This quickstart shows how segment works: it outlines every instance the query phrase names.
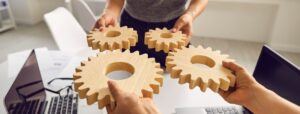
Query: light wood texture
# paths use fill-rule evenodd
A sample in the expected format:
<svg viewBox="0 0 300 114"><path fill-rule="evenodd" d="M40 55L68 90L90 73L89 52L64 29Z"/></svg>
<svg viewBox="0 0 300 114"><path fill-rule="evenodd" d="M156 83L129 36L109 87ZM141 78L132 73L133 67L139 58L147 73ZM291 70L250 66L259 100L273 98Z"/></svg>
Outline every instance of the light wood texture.
<svg viewBox="0 0 300 114"><path fill-rule="evenodd" d="M86 98L89 105L98 102L99 108L102 108L109 104L114 103L114 99L112 98L107 85L107 80L113 80L106 76L109 73L113 71L123 70L132 73L130 77L120 80L115 80L122 90L128 92L132 92L136 94L141 97L152 97L153 93L158 94L159 92L159 86L162 86L163 80L163 75L162 77L163 70L161 69L159 64L155 62L154 58L148 58L147 54L139 55L138 51L131 53L127 49L124 53L119 50L113 51L114 52L109 51L105 54L100 52L96 57L89 57L88 61L83 61L80 66L76 68L76 73L73 74L74 80L75 91L79 92L79 98Z"/></svg>
<svg viewBox="0 0 300 114"><path fill-rule="evenodd" d="M179 78L179 82L180 84L189 83L189 87L192 89L198 86L200 87L201 91L205 91L208 87L212 90L216 92L220 89L227 91L229 87L230 86L234 86L235 80L235 78L231 71L222 66L222 62L223 60L232 61L234 60L228 59L228 55L221 55L220 50L214 51L213 52L211 47L206 48L206 49L199 45L198 47L194 47L191 44L189 48L183 47L181 48L183 49L176 49L175 52L170 52L166 60L166 66L167 70L171 75L172 78ZM196 64L201 64L197 66Z"/></svg>
<svg viewBox="0 0 300 114"><path fill-rule="evenodd" d="M116 26L116 27L109 26L102 31L100 33L99 29L95 29L88 34L87 37L87 41L89 46L93 48L91 49L98 49L101 51L109 50L124 49L129 49L131 45L132 46L135 46L138 40L136 39L138 39L137 30L136 32L133 28L129 28L126 26L120 27Z"/></svg>
<svg viewBox="0 0 300 114"><path fill-rule="evenodd" d="M161 29L157 28L154 30L149 30L149 32L146 32L145 35L145 44L149 46L147 47L151 49L155 48L156 51L160 51L162 50L166 53L167 53L171 50L172 51L174 51L174 49L179 48L182 46L186 46L188 44L188 40L187 36L180 31L173 33L169 30L166 28Z"/></svg>

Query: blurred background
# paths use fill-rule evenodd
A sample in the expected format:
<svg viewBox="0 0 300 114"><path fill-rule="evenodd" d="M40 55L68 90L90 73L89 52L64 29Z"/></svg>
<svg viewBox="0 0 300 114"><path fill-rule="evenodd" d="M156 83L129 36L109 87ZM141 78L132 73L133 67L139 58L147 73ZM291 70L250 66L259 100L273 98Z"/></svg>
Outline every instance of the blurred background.
<svg viewBox="0 0 300 114"><path fill-rule="evenodd" d="M223 53L227 53L250 70L253 70L261 48L263 44L267 44L287 58L299 66L300 64L300 16L298 11L300 11L300 0L210 0L206 10L194 23L194 32L192 40L192 45L203 45L206 47L210 47L221 50ZM76 29L72 30L74 25L79 24L81 29L87 32L91 29L94 23L104 8L106 0L1 0L0 15L0 62L4 62L7 58L7 54L29 49L41 47L46 47L51 50L57 50L68 41L72 41L67 38L63 42L59 42L58 34L76 34ZM66 23L52 22L48 20L43 16L59 7L63 7L69 11L76 20L74 22L64 15L60 15L53 17L61 21L66 21ZM69 31L55 29L64 27L69 28ZM56 19L47 19L51 21Z"/></svg>

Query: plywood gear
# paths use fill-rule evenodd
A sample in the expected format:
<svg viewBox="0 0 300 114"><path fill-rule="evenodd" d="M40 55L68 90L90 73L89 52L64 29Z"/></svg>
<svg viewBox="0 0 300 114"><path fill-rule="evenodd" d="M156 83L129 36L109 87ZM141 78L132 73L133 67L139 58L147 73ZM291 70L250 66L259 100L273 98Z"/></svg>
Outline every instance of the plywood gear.
<svg viewBox="0 0 300 114"><path fill-rule="evenodd" d="M234 61L229 59L228 60L228 55L222 55L219 50L215 51L211 51L213 50L209 47L204 49L202 46L195 47L191 45L189 48L183 47L180 49L176 49L175 52L170 52L166 60L166 66L167 70L171 75L172 78L179 78L179 83L181 84L185 83L189 83L189 87L192 89L196 87L197 86L199 86L202 91L205 91L207 87L216 92L220 89L219 88L225 91L228 90L229 86L234 86L235 81L235 77L230 70L222 66L222 61L226 60L229 61Z"/></svg>
<svg viewBox="0 0 300 114"><path fill-rule="evenodd" d="M110 26L101 31L98 30L100 29L95 29L91 31L90 32L87 36L87 41L89 46L93 48L91 49L98 49L101 51L109 50L124 49L129 49L131 45L132 46L135 46L138 40L137 30L136 32L133 28L129 28L126 26L121 27L115 26L117 27Z"/></svg>
<svg viewBox="0 0 300 114"><path fill-rule="evenodd" d="M107 51L107 53L100 53L95 57L89 57L87 61L81 62L81 66L77 67L75 72L73 76L74 80L75 91L79 93L79 98L87 98L87 104L92 104L96 102L98 103L99 108L102 108L109 104L114 103L114 100L110 93L108 88L107 81L111 78L107 77L108 73L121 70L129 72L133 74L128 78L119 80L115 80L116 82L123 91L134 93L141 97L152 97L153 93L158 94L159 92L159 87L162 86L163 80L163 75L162 77L163 70L161 69L159 64L155 62L154 58L148 58L147 54L139 55L138 51L131 53L127 49L124 53L119 50L114 51Z"/></svg>
<svg viewBox="0 0 300 114"><path fill-rule="evenodd" d="M145 33L145 38L144 42L150 49L155 48L155 51L159 51L163 50L166 54L167 53L170 51L174 51L174 49L179 48L182 46L186 46L188 44L188 40L187 35L184 34L180 31L173 33L169 30L166 28L161 29L157 28L154 30L148 30L150 31Z"/></svg>

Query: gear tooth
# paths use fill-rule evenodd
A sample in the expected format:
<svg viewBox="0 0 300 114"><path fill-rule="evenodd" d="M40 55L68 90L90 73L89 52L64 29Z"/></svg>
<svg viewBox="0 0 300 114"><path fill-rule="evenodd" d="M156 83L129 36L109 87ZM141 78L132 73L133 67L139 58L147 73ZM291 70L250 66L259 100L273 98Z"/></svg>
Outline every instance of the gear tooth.
<svg viewBox="0 0 300 114"><path fill-rule="evenodd" d="M226 58L224 59L229 58L229 55L227 54L222 54L222 58Z"/></svg>
<svg viewBox="0 0 300 114"><path fill-rule="evenodd" d="M152 81L150 85L150 86L153 90L153 93L158 94L159 92L160 83L156 81Z"/></svg>
<svg viewBox="0 0 300 114"><path fill-rule="evenodd" d="M217 50L213 52L216 52L214 53L221 54L221 51L219 50Z"/></svg>
<svg viewBox="0 0 300 114"><path fill-rule="evenodd" d="M133 54L138 55L140 55L139 51L135 51L134 53L133 51Z"/></svg>
<svg viewBox="0 0 300 114"><path fill-rule="evenodd" d="M157 81L161 87L163 84L163 79L164 79L162 75L156 74L155 77L155 81Z"/></svg>
<svg viewBox="0 0 300 114"><path fill-rule="evenodd" d="M88 46L91 47L92 47L92 42L96 39L89 37L87 37Z"/></svg>
<svg viewBox="0 0 300 114"><path fill-rule="evenodd" d="M162 30L167 31L168 30L165 26Z"/></svg>
<svg viewBox="0 0 300 114"><path fill-rule="evenodd" d="M98 99L97 101L98 95L100 93L93 91L91 91L91 90L87 92L87 104L89 105L93 104L98 101Z"/></svg>
<svg viewBox="0 0 300 114"><path fill-rule="evenodd" d="M200 49L204 49L202 45L198 45L197 48ZM192 46L191 44L190 46Z"/></svg>
<svg viewBox="0 0 300 114"><path fill-rule="evenodd" d="M158 30L162 30L159 28L155 28L156 32Z"/></svg>
<svg viewBox="0 0 300 114"><path fill-rule="evenodd" d="M122 48L127 49L131 48L130 47L130 45L129 40L125 41L127 40L123 40L122 43Z"/></svg>
<svg viewBox="0 0 300 114"><path fill-rule="evenodd" d="M207 47L206 50L208 51L212 51L212 48L211 47Z"/></svg>
<svg viewBox="0 0 300 114"><path fill-rule="evenodd" d="M182 84L190 82L191 78L191 76L189 75L180 75L179 78L179 83Z"/></svg>
<svg viewBox="0 0 300 114"><path fill-rule="evenodd" d="M174 51L174 49L178 48L179 45L175 44L177 43L171 42L170 45L170 50Z"/></svg>
<svg viewBox="0 0 300 114"><path fill-rule="evenodd" d="M118 45L122 43L113 42L112 49L113 50L114 50L122 48L122 45Z"/></svg>
<svg viewBox="0 0 300 114"><path fill-rule="evenodd" d="M171 72L172 68L176 66L176 63L175 65L173 60L169 58L168 60L167 58L166 65L166 70L169 72Z"/></svg>
<svg viewBox="0 0 300 114"><path fill-rule="evenodd" d="M79 86L78 89L78 93L80 98L82 99L87 97L86 94L89 90L90 89L85 86L87 85L82 84L84 85Z"/></svg>
<svg viewBox="0 0 300 114"><path fill-rule="evenodd" d="M98 96L98 108L101 109L102 109L106 106L112 103L111 98L109 95L105 95L104 97L100 98ZM100 92L99 91L99 93L100 93Z"/></svg>
<svg viewBox="0 0 300 114"><path fill-rule="evenodd" d="M122 53L130 53L130 52L129 48L128 50L126 50Z"/></svg>
<svg viewBox="0 0 300 114"><path fill-rule="evenodd" d="M219 86L220 85L215 82L216 80L215 81L212 77L212 79L209 79L209 83L208 84L210 89L215 92L218 92Z"/></svg>
<svg viewBox="0 0 300 114"><path fill-rule="evenodd" d="M82 72L82 69L85 67L81 66L79 66L75 68L75 72Z"/></svg>
<svg viewBox="0 0 300 114"><path fill-rule="evenodd" d="M208 86L208 82L207 78L202 78L204 77L200 78L199 77L200 82L199 86L201 91L204 92L205 92Z"/></svg>
<svg viewBox="0 0 300 114"><path fill-rule="evenodd" d="M198 77L195 78L190 80L189 84L189 88L192 89L196 88L195 87L200 85L200 78ZM191 78L193 78L192 76Z"/></svg>
<svg viewBox="0 0 300 114"><path fill-rule="evenodd" d="M144 97L149 98L153 98L153 90L149 85L145 85L141 91L141 92L143 96Z"/></svg>
<svg viewBox="0 0 300 114"><path fill-rule="evenodd" d="M91 44L92 44L92 49L97 49L98 46L100 41L96 40L93 40Z"/></svg>
<svg viewBox="0 0 300 114"><path fill-rule="evenodd" d="M233 59L226 59L223 61L231 62L235 62L235 60Z"/></svg>
<svg viewBox="0 0 300 114"><path fill-rule="evenodd" d="M137 39L132 37L127 39L129 40L130 43L130 46L135 46L137 42Z"/></svg>
<svg viewBox="0 0 300 114"><path fill-rule="evenodd" d="M165 53L168 53L170 48L169 49L169 44L163 42L162 44L163 50Z"/></svg>
<svg viewBox="0 0 300 114"><path fill-rule="evenodd" d="M144 58L144 59L148 59L148 54L145 53L140 56Z"/></svg>
<svg viewBox="0 0 300 114"><path fill-rule="evenodd" d="M156 73L159 74L163 74L163 69L160 68L160 64L158 62L156 66L155 65L156 71Z"/></svg>
<svg viewBox="0 0 300 114"><path fill-rule="evenodd" d="M155 47L157 40L153 39L150 39L148 43L148 48L151 48L149 49L155 48Z"/></svg>
<svg viewBox="0 0 300 114"><path fill-rule="evenodd" d="M162 43L157 41L155 47L155 51L157 51L157 52L161 50L162 50L163 46Z"/></svg>
<svg viewBox="0 0 300 114"><path fill-rule="evenodd" d="M73 74L73 79L76 80L82 77L82 76L81 72L77 72Z"/></svg>
<svg viewBox="0 0 300 114"><path fill-rule="evenodd" d="M229 79L226 78L226 79L221 78L220 81L220 89L225 90L223 91L227 91L229 89L230 83Z"/></svg>
<svg viewBox="0 0 300 114"><path fill-rule="evenodd" d="M172 67L170 71L171 75L170 74L171 78L179 78L180 77L180 73L183 71L179 68L177 67L179 66L176 66Z"/></svg>

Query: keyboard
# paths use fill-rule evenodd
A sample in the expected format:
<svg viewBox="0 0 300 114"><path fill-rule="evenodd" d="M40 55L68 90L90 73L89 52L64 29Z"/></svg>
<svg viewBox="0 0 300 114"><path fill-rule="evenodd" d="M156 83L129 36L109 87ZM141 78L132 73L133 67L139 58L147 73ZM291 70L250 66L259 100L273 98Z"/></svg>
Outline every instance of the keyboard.
<svg viewBox="0 0 300 114"><path fill-rule="evenodd" d="M39 100L41 99L32 100L25 102L16 103L9 106L9 108L8 113L11 114L77 114L78 104L78 95L77 95L69 94L71 95L64 96L60 96L52 97L51 100Z"/></svg>
<svg viewBox="0 0 300 114"><path fill-rule="evenodd" d="M176 113L174 114L244 114L244 109L242 107L228 106L219 106L217 107L191 107L181 108L177 108L175 109Z"/></svg>
<svg viewBox="0 0 300 114"><path fill-rule="evenodd" d="M209 107L205 108L205 110L207 113L208 114L242 114L244 113L240 113L240 111L235 107Z"/></svg>

